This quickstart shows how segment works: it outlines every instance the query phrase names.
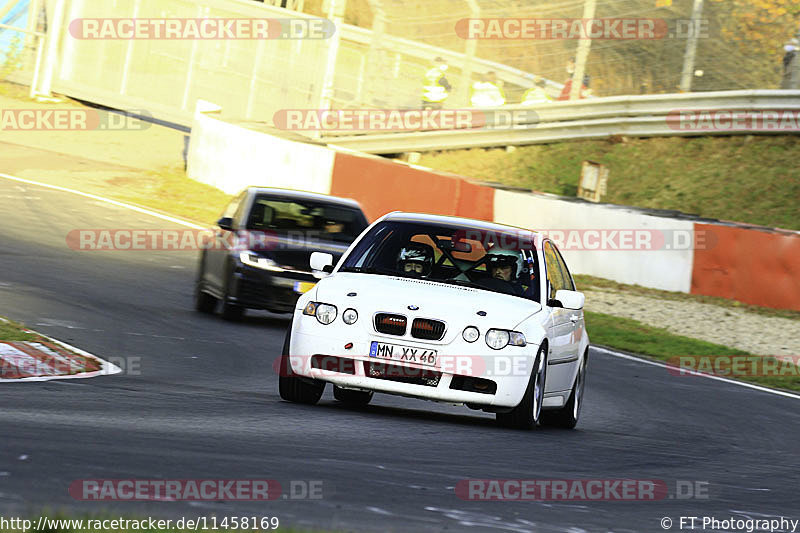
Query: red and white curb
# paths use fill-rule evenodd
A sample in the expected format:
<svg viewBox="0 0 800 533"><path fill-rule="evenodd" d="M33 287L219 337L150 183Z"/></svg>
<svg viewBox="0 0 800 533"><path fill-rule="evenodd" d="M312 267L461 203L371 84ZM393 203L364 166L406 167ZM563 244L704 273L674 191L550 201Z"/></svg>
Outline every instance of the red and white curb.
<svg viewBox="0 0 800 533"><path fill-rule="evenodd" d="M112 375L122 372L121 368L90 353L58 340L36 332L32 332L49 341L51 347L36 341L0 341L0 367L7 369L16 369L19 376L10 378L0 378L0 382L45 381L65 379L81 379L94 377L102 375ZM66 373L86 365L87 359L95 370L71 373Z"/></svg>

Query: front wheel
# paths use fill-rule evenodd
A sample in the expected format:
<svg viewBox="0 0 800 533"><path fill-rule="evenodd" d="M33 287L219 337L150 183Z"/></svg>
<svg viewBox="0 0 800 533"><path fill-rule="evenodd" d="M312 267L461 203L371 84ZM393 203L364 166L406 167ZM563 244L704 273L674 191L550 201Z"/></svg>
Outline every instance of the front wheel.
<svg viewBox="0 0 800 533"><path fill-rule="evenodd" d="M194 302L195 310L202 313L210 314L214 312L217 304L217 299L202 290L202 286L204 277L204 258L201 258L200 264L198 270L198 274L195 286L194 297Z"/></svg>
<svg viewBox="0 0 800 533"><path fill-rule="evenodd" d="M279 375L279 393L281 398L287 401L312 405L316 404L320 399L324 391L325 386L325 382L298 377L292 370L291 364L289 358L289 352L291 329L291 322L286 335L281 357Z"/></svg>
<svg viewBox="0 0 800 533"><path fill-rule="evenodd" d="M514 409L507 413L496 413L496 420L501 426L518 429L531 429L535 427L541 416L545 385L547 366L547 357L546 346L542 345L537 354L531 376L526 390L522 400Z"/></svg>
<svg viewBox="0 0 800 533"><path fill-rule="evenodd" d="M222 318L229 321L240 321L244 315L244 308L231 302L232 294L232 289L234 282L234 274L232 270L226 282L222 300Z"/></svg>
<svg viewBox="0 0 800 533"><path fill-rule="evenodd" d="M570 396L565 406L557 410L545 411L542 413L541 420L542 425L571 429L575 427L578 421L583 400L585 383L585 377L587 361L584 356L584 360L579 369Z"/></svg>
<svg viewBox="0 0 800 533"><path fill-rule="evenodd" d="M339 401L347 405L354 406L365 406L369 404L373 396L373 391L362 391L350 390L334 386L334 398Z"/></svg>

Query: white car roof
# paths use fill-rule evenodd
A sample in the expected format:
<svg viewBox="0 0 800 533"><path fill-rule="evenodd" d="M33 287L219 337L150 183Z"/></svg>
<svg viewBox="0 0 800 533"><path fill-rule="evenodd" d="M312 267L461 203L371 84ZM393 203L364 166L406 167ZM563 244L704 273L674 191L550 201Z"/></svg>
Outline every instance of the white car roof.
<svg viewBox="0 0 800 533"><path fill-rule="evenodd" d="M497 232L525 233L530 234L530 239L538 245L543 237L540 233L529 229L506 225L496 223L461 217L421 213L417 213L396 211L385 215L382 220L429 223L440 223L461 226L486 231Z"/></svg>

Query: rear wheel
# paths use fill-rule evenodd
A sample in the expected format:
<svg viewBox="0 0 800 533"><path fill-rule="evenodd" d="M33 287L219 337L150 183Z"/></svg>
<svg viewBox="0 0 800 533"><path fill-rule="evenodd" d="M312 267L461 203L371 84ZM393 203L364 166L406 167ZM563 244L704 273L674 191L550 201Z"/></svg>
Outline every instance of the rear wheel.
<svg viewBox="0 0 800 533"><path fill-rule="evenodd" d="M547 357L546 346L542 345L535 359L532 373L526 390L522 400L513 410L507 413L496 413L496 420L501 426L518 429L531 429L535 427L541 415L541 411L544 394L547 366Z"/></svg>
<svg viewBox="0 0 800 533"><path fill-rule="evenodd" d="M342 403L353 406L364 406L370 403L373 396L373 391L360 391L344 389L334 385L334 398Z"/></svg>
<svg viewBox="0 0 800 533"><path fill-rule="evenodd" d="M312 405L317 403L320 399L324 391L325 386L325 382L298 377L292 370L289 358L289 351L291 331L291 322L286 334L282 352L279 374L279 393L281 398L287 401Z"/></svg>
<svg viewBox="0 0 800 533"><path fill-rule="evenodd" d="M565 406L557 410L545 411L542 413L541 420L542 425L572 429L576 426L583 401L585 382L585 376L587 360L584 356L584 360L579 369L569 398Z"/></svg>

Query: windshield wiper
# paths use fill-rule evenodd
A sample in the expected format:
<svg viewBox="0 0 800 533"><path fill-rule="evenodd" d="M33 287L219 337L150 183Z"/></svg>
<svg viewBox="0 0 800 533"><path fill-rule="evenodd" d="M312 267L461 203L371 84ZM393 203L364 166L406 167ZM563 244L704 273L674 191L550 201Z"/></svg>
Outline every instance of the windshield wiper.
<svg viewBox="0 0 800 533"><path fill-rule="evenodd" d="M484 289L486 288L474 282L466 280L448 279L441 280L439 279L429 279L429 281L433 281L446 284L451 284L461 286L475 288Z"/></svg>
<svg viewBox="0 0 800 533"><path fill-rule="evenodd" d="M365 273L370 274L393 275L398 275L398 272L388 269L376 267L342 267L339 272L346 272Z"/></svg>

